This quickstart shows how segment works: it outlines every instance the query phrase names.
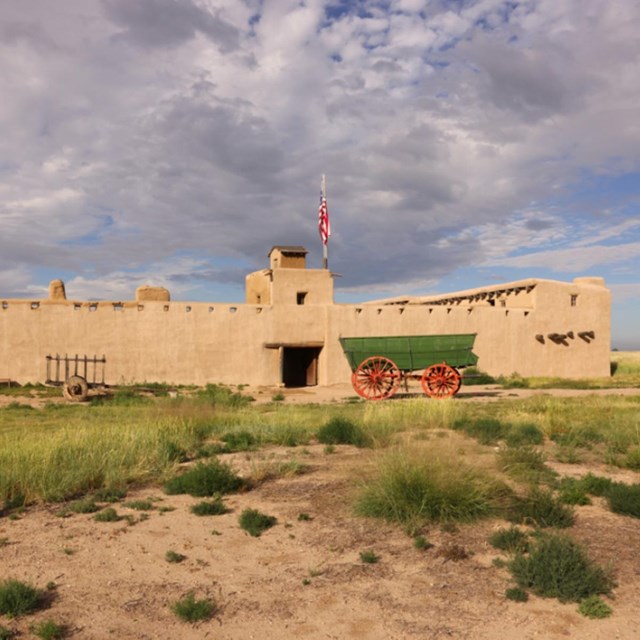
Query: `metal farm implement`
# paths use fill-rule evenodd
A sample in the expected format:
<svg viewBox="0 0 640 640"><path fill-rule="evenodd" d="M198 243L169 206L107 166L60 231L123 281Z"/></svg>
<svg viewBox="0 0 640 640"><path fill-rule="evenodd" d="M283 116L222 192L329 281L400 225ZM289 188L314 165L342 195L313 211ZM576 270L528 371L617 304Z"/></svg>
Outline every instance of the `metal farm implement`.
<svg viewBox="0 0 640 640"><path fill-rule="evenodd" d="M46 384L54 386L62 386L64 396L68 401L81 402L87 399L89 388L105 387L105 378L104 369L106 361L105 355L101 358L75 355L76 356L61 356L57 354L54 356L46 355Z"/></svg>
<svg viewBox="0 0 640 640"><path fill-rule="evenodd" d="M364 337L339 338L341 345L352 371L352 384L357 394L366 399L373 400L380 400L392 397L403 382L406 390L408 380L420 380L424 394L434 398L444 398L456 395L461 385L461 376L458 369L477 364L478 357L472 352L476 334L453 334L447 335Z"/></svg>

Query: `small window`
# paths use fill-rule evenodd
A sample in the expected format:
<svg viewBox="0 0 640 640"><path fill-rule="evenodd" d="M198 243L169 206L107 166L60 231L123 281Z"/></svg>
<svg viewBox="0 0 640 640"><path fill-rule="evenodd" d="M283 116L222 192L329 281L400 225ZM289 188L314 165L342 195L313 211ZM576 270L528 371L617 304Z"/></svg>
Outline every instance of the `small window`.
<svg viewBox="0 0 640 640"><path fill-rule="evenodd" d="M573 307L577 306L577 301L578 295L576 294L571 294L570 299L570 305Z"/></svg>
<svg viewBox="0 0 640 640"><path fill-rule="evenodd" d="M304 305L306 300L307 292L298 292L296 296L296 300L298 305Z"/></svg>
<svg viewBox="0 0 640 640"><path fill-rule="evenodd" d="M506 307L506 299L500 299L499 302L501 307Z"/></svg>

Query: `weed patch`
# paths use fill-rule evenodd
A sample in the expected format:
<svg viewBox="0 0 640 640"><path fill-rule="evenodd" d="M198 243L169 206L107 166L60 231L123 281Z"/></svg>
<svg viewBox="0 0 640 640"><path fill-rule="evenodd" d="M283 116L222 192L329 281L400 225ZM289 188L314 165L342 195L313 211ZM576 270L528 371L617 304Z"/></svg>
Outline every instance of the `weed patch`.
<svg viewBox="0 0 640 640"><path fill-rule="evenodd" d="M365 564L373 564L378 563L380 559L378 555L377 555L371 550L367 550L360 552L360 560Z"/></svg>
<svg viewBox="0 0 640 640"><path fill-rule="evenodd" d="M154 509L153 503L149 500L139 500L135 501L132 501L124 503L124 506L134 510L141 511L148 511Z"/></svg>
<svg viewBox="0 0 640 640"><path fill-rule="evenodd" d="M509 588L505 591L505 595L506 599L517 602L526 602L529 598L528 593L524 590L518 587Z"/></svg>
<svg viewBox="0 0 640 640"><path fill-rule="evenodd" d="M498 467L503 471L516 480L536 484L542 482L549 482L553 480L557 474L545 464L545 457L543 453L531 447L523 447L519 448L508 448L499 452L498 457Z"/></svg>
<svg viewBox="0 0 640 640"><path fill-rule="evenodd" d="M579 605L578 611L586 617L594 619L600 619L608 617L612 614L612 610L598 595L592 595L582 600Z"/></svg>
<svg viewBox="0 0 640 640"><path fill-rule="evenodd" d="M176 552L172 550L168 550L165 554L165 560L170 563L179 563L183 562L186 558L186 556L182 554Z"/></svg>
<svg viewBox="0 0 640 640"><path fill-rule="evenodd" d="M593 563L588 557L583 548L570 538L558 535L542 536L535 544L528 556L518 554L509 564L510 570L518 585L524 589L530 589L537 595L556 598L563 602L578 602L592 595L609 594L615 584L609 572Z"/></svg>
<svg viewBox="0 0 640 640"><path fill-rule="evenodd" d="M543 528L552 527L565 528L573 525L575 518L573 509L555 498L552 492L535 487L523 496L514 496L507 512L507 518L512 522L532 525Z"/></svg>
<svg viewBox="0 0 640 640"><path fill-rule="evenodd" d="M214 500L208 501L203 501L191 506L190 510L194 515L201 516L206 516L221 515L227 513L229 510L223 502L221 497L217 496Z"/></svg>
<svg viewBox="0 0 640 640"><path fill-rule="evenodd" d="M243 485L242 479L234 473L229 466L220 462L216 459L206 464L198 463L195 467L168 481L165 485L165 493L170 494L187 494L197 497L203 497L231 493L240 489Z"/></svg>
<svg viewBox="0 0 640 640"><path fill-rule="evenodd" d="M541 429L536 425L532 423L526 423L522 424L516 424L511 427L505 435L505 440L508 447L519 447L527 445L541 445L544 441L544 435Z"/></svg>
<svg viewBox="0 0 640 640"><path fill-rule="evenodd" d="M558 499L565 504L576 505L587 505L592 503L583 484L580 480L573 478L566 477L561 480L559 487Z"/></svg>
<svg viewBox="0 0 640 640"><path fill-rule="evenodd" d="M382 455L373 476L364 482L356 501L355 508L358 515L381 518L404 525L410 533L417 531L425 522L470 521L496 512L508 489L490 477L461 463L449 455L438 456L431 448L419 451L409 451L399 450Z"/></svg>
<svg viewBox="0 0 640 640"><path fill-rule="evenodd" d="M216 610L216 604L211 600L207 599L197 600L192 592L182 599L172 604L171 609L181 620L192 623L210 619L214 614Z"/></svg>
<svg viewBox="0 0 640 640"><path fill-rule="evenodd" d="M17 617L31 613L41 608L43 601L42 595L37 589L30 585L14 579L8 579L0 582L0 614L5 615L10 618Z"/></svg>
<svg viewBox="0 0 640 640"><path fill-rule="evenodd" d="M351 444L360 447L370 446L370 439L360 426L345 418L339 417L334 417L321 427L317 433L317 438L319 442L326 445L347 444Z"/></svg>
<svg viewBox="0 0 640 640"><path fill-rule="evenodd" d="M472 420L459 420L454 423L453 428L457 430L461 430L469 436L477 440L480 444L487 445L495 444L505 436L506 430L504 426L499 420L492 418L483 418Z"/></svg>
<svg viewBox="0 0 640 640"><path fill-rule="evenodd" d="M610 510L614 512L635 517L640 519L640 484L629 485L621 483L612 483L607 492L606 497Z"/></svg>
<svg viewBox="0 0 640 640"><path fill-rule="evenodd" d="M32 630L34 635L42 640L61 640L65 635L66 630L64 625L58 624L51 620L46 620L34 626Z"/></svg>
<svg viewBox="0 0 640 640"><path fill-rule="evenodd" d="M122 520L122 516L119 515L114 508L108 507L103 510L97 513L94 517L95 520L99 522L114 522Z"/></svg>
<svg viewBox="0 0 640 640"><path fill-rule="evenodd" d="M508 529L501 529L490 536L489 542L493 547L512 554L519 553L524 553L528 551L529 547L529 535L524 531L513 526Z"/></svg>
<svg viewBox="0 0 640 640"><path fill-rule="evenodd" d="M239 520L240 527L254 537L259 537L263 532L272 527L277 523L277 519L273 516L266 515L254 509L245 509L241 514Z"/></svg>

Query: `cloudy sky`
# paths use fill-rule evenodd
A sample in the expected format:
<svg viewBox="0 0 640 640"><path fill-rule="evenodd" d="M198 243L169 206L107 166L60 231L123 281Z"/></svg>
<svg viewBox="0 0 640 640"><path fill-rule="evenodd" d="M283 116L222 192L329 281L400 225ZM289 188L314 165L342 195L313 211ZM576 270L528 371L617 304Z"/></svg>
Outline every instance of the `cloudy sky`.
<svg viewBox="0 0 640 640"><path fill-rule="evenodd" d="M640 348L640 4L635 0L11 0L1 0L0 11L0 297L40 296L50 279L62 276L72 299L132 299L135 287L146 283L168 286L174 299L242 301L245 273L265 266L272 244L302 244L310 250L309 265L321 266L317 211L321 173L325 173L331 222L330 267L343 276L337 280L337 302L357 301L401 294L446 292L531 277L566 280L585 275L603 275L613 292L613 344L621 348Z"/></svg>

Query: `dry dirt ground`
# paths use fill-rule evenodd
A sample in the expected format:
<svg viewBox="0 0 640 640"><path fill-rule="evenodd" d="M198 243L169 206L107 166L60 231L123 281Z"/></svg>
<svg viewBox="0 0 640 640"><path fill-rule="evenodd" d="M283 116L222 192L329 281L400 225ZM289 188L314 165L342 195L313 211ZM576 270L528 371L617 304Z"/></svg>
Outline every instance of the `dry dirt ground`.
<svg viewBox="0 0 640 640"><path fill-rule="evenodd" d="M129 493L127 501L151 498L155 503L147 519L140 519L141 512L116 504L118 513L132 516L135 522L99 523L89 513L57 518L58 507L31 507L17 520L0 517L0 579L13 577L41 587L54 582L48 609L16 621L0 617L0 625L20 631L20 637L33 637L28 628L48 618L67 625L67 637L82 639L279 639L487 639L639 639L640 635L640 520L612 514L600 502L577 508L577 521L570 534L585 544L594 560L614 566L617 583L611 618L592 621L578 614L576 605L534 597L522 604L505 600L504 591L512 585L507 570L491 565L498 553L486 542L489 534L507 523L491 520L445 532L436 526L422 532L434 546L427 550L415 550L411 539L398 527L353 516L348 497L359 480L353 473L373 452L338 445L330 456L322 445L312 444L303 448L267 448L257 452L222 456L242 474L259 460L297 460L308 467L305 474L265 482L255 490L226 497L229 514L199 518L188 509L199 500L188 496L166 496L159 486ZM190 625L177 619L169 605L189 592L215 600L219 609L211 620ZM248 506L277 517L277 525L256 539L238 528L238 515ZM286 402L328 401L342 397L335 388L316 395L285 392ZM640 482L640 473L591 467L591 471L629 482ZM455 543L469 553L467 560L446 560L442 552ZM588 470L575 465L553 465L562 473L580 475ZM360 552L371 549L380 557L377 564L362 564ZM164 556L169 549L187 556L181 564L168 563ZM496 397L494 390L477 391L479 400ZM278 390L263 390L268 400ZM299 520L300 513L309 514L310 520Z"/></svg>

